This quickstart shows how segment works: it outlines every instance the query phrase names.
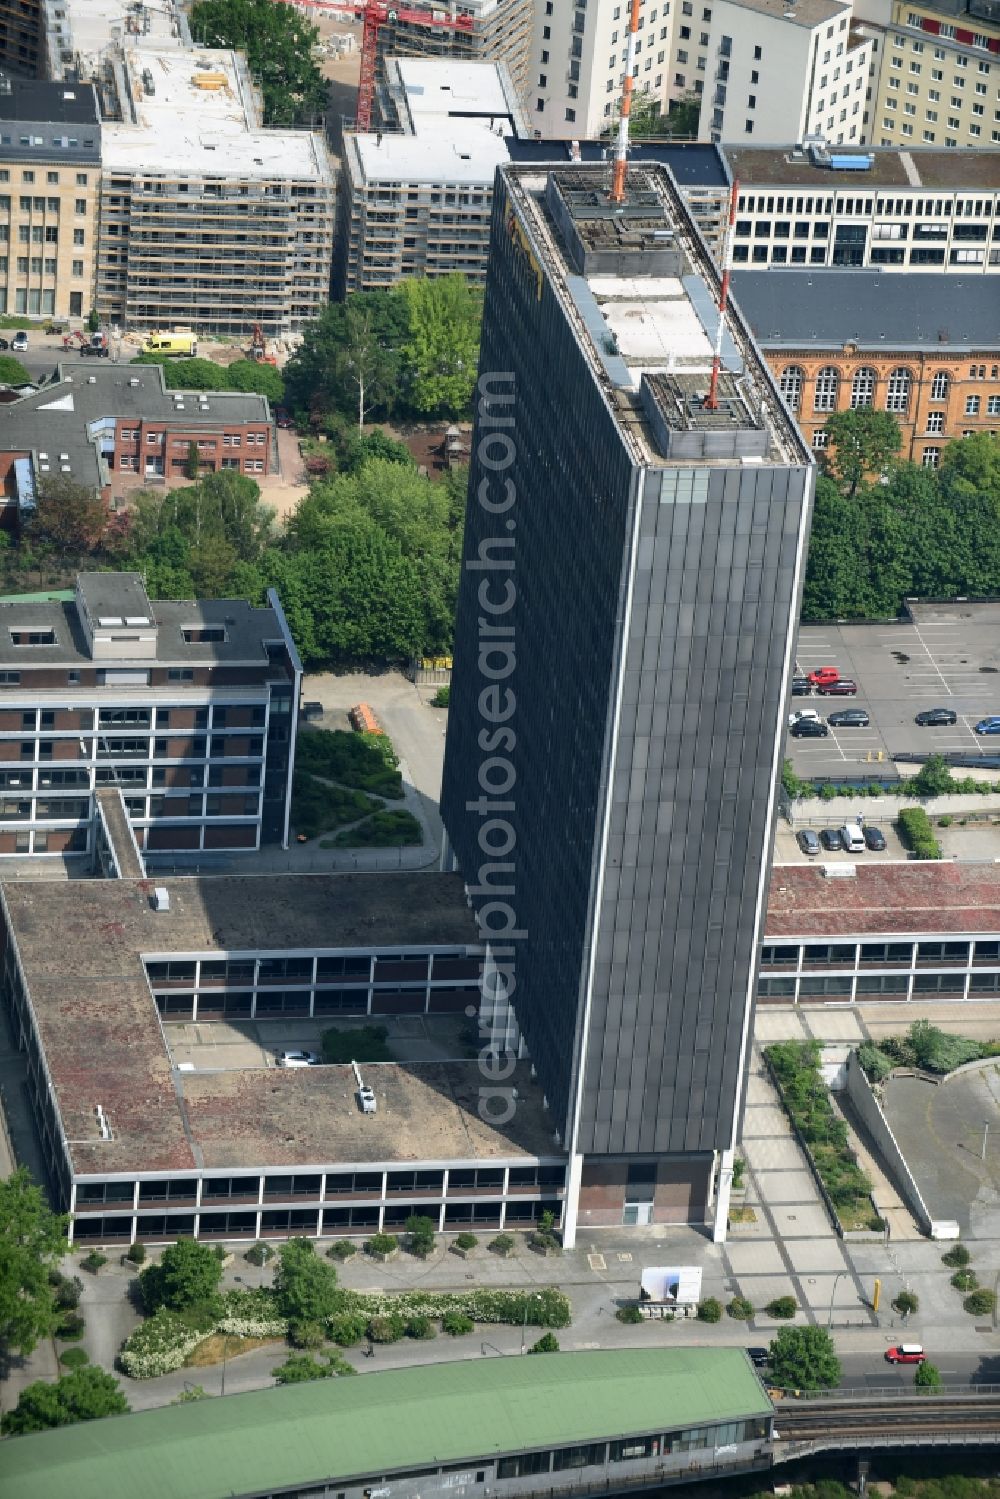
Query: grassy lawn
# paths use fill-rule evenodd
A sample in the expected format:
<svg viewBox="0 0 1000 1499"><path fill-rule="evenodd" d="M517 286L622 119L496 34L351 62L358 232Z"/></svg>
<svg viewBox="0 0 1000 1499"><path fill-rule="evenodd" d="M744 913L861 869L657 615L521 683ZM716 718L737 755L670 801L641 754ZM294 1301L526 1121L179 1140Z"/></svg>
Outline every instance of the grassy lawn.
<svg viewBox="0 0 1000 1499"><path fill-rule="evenodd" d="M321 841L321 847L343 847L356 848L379 847L397 847L419 845L423 842L422 828L416 818L406 810L401 809L390 811L378 811L356 826L346 829L333 838Z"/></svg>
<svg viewBox="0 0 1000 1499"><path fill-rule="evenodd" d="M343 826L382 809L385 805L380 799L369 796L361 791L324 784L306 771L296 769L293 779L293 792L291 818L295 831L311 838Z"/></svg>
<svg viewBox="0 0 1000 1499"><path fill-rule="evenodd" d="M303 729L298 736L296 754L298 768L352 788L392 800L402 800L403 792L397 757L388 736L339 731Z"/></svg>

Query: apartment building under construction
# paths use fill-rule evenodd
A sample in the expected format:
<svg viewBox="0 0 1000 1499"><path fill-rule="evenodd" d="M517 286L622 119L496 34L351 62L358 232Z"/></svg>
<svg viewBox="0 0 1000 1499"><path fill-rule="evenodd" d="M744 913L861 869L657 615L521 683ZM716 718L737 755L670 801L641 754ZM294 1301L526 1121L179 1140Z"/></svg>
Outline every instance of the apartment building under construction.
<svg viewBox="0 0 1000 1499"><path fill-rule="evenodd" d="M322 136L312 131L262 127L260 102L241 54L226 51L145 49L138 46L121 50L116 61L120 119L105 123L96 301L102 320L143 328L182 323L204 333L245 334L255 322L270 334L289 333L316 316L329 297L334 218L335 178Z"/></svg>
<svg viewBox="0 0 1000 1499"><path fill-rule="evenodd" d="M384 80L386 59L396 56L449 58L455 60L506 63L516 90L523 101L530 85L529 68L533 34L533 0L464 0L458 25L442 24L440 8L419 0L407 7L407 13L425 9L429 19L434 16L439 24L425 25L400 18L390 11L388 20L378 30L377 77Z"/></svg>

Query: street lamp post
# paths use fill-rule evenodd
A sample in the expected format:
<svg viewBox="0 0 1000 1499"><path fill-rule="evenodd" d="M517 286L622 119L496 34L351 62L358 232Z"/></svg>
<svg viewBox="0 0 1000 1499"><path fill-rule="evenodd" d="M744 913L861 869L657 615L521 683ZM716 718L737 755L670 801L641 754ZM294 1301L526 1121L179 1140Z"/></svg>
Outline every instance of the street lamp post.
<svg viewBox="0 0 1000 1499"><path fill-rule="evenodd" d="M542 1300L541 1293L536 1293L525 1298L520 1354L525 1355L526 1331L529 1306L532 1300Z"/></svg>
<svg viewBox="0 0 1000 1499"><path fill-rule="evenodd" d="M832 1321L836 1289L840 1279L844 1277L849 1273L845 1270L836 1273L831 1293L828 1316L828 1330L832 1328Z"/></svg>

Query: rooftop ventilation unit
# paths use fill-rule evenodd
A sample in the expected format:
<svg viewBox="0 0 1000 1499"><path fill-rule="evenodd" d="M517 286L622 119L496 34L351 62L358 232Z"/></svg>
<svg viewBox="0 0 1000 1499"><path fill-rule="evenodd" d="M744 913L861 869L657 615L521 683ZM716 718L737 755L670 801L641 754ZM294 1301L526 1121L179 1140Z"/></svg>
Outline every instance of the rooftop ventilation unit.
<svg viewBox="0 0 1000 1499"><path fill-rule="evenodd" d="M822 874L826 877L844 879L856 877L858 867L854 864L841 863L839 864L823 864L819 866Z"/></svg>
<svg viewBox="0 0 1000 1499"><path fill-rule="evenodd" d="M170 896L167 887L154 887L152 895L152 907L155 912L168 912L170 909Z"/></svg>

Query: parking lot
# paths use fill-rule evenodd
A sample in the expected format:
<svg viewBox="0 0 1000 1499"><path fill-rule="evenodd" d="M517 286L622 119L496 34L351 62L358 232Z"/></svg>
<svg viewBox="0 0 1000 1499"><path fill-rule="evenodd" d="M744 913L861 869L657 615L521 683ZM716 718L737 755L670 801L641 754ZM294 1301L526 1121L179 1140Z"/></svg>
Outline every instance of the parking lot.
<svg viewBox="0 0 1000 1499"><path fill-rule="evenodd" d="M792 698L791 709L814 708L822 718L848 707L865 708L871 717L868 727L831 728L828 738L787 738L787 753L797 774L807 778L833 779L884 774L885 779L897 778L892 758L939 753L1000 764L1000 737L979 737L972 726L982 718L1000 712L1000 603L911 604L911 621L897 623L805 625L801 628L796 655L796 675L805 675L822 666L832 666L859 684L856 697L816 695ZM917 712L937 707L951 708L958 716L955 726L919 727L913 722Z"/></svg>

